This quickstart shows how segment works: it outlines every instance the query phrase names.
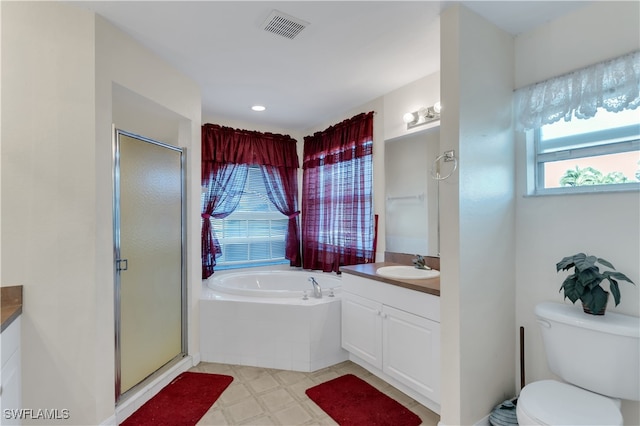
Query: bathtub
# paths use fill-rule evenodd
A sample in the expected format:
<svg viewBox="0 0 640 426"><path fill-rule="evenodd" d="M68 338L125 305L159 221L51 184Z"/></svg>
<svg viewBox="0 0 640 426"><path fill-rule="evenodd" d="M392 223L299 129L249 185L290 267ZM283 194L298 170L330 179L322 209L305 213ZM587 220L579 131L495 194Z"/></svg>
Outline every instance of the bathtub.
<svg viewBox="0 0 640 426"><path fill-rule="evenodd" d="M310 372L333 365L348 359L348 354L341 346L341 278L336 275L292 269L281 271L251 271L218 273L203 282L200 300L200 348L202 361L254 366L287 370ZM312 284L307 280L313 276L323 290L323 298L314 298Z"/></svg>
<svg viewBox="0 0 640 426"><path fill-rule="evenodd" d="M207 287L219 293L265 298L298 298L305 301L304 297L313 298L313 286L308 280L313 277L321 286L323 293L323 297L334 297L341 289L341 279L335 275L322 273L315 273L304 271L296 270L292 271L263 271L230 273L207 280Z"/></svg>

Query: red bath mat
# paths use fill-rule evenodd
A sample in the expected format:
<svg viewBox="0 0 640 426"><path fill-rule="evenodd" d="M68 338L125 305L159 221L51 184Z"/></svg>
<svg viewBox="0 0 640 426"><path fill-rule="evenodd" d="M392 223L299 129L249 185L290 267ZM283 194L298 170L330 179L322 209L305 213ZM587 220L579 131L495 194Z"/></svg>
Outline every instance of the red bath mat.
<svg viewBox="0 0 640 426"><path fill-rule="evenodd" d="M351 374L348 374L313 387L306 390L306 394L335 421L342 426L416 426L421 424L421 420L418 416L396 401L376 389L366 382Z"/></svg>
<svg viewBox="0 0 640 426"><path fill-rule="evenodd" d="M198 422L233 380L232 376L190 372L185 372L180 375L136 411L121 424L127 426L193 426Z"/></svg>

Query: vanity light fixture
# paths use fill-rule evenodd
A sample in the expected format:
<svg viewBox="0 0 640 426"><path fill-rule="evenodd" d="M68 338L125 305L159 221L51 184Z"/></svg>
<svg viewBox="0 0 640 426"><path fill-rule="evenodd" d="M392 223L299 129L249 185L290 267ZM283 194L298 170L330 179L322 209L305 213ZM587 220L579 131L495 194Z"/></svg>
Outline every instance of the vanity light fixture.
<svg viewBox="0 0 640 426"><path fill-rule="evenodd" d="M251 108L252 110L257 112L261 112L266 110L266 107L261 105L253 105Z"/></svg>
<svg viewBox="0 0 640 426"><path fill-rule="evenodd" d="M403 120L407 126L407 130L411 129L415 127L429 123L440 119L441 106L440 102L436 102L434 105L427 108L423 107L414 112L408 112L403 115Z"/></svg>

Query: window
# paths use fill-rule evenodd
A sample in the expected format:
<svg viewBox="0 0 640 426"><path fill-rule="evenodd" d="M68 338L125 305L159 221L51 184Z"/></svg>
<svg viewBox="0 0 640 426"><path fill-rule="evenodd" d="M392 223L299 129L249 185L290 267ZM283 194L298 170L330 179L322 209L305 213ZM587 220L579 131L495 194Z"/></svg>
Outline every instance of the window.
<svg viewBox="0 0 640 426"><path fill-rule="evenodd" d="M373 213L372 190L373 112L360 114L304 139L303 185L302 192L302 242L303 264L306 269L339 272L340 265L350 265L373 262L375 255L375 217Z"/></svg>
<svg viewBox="0 0 640 426"><path fill-rule="evenodd" d="M307 206L311 211L316 212L324 226L320 226L317 236L318 244L337 247L341 250L352 250L358 258L367 258L367 251L371 251L374 235L373 231L372 156L368 155L315 169L315 189L311 178L307 179L310 184L305 189ZM371 150L372 140L363 144L367 150Z"/></svg>
<svg viewBox="0 0 640 426"><path fill-rule="evenodd" d="M237 208L230 215L223 219L210 218L211 223L222 250L222 255L216 259L218 269L225 269L281 263L288 263L285 259L285 238L288 222L288 218L277 210L273 203L268 198L261 171L259 166L250 166L245 186Z"/></svg>
<svg viewBox="0 0 640 426"><path fill-rule="evenodd" d="M577 193L600 191L635 190L640 189L640 110L626 110L615 113L599 109L594 117L587 119L574 119L568 122L560 121L542 126L534 131L534 165L535 187L534 194Z"/></svg>

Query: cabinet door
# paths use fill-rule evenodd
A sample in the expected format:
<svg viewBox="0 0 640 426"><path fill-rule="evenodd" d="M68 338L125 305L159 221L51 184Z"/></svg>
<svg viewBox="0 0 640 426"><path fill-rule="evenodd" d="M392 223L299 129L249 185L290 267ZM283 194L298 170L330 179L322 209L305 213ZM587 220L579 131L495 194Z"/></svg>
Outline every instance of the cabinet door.
<svg viewBox="0 0 640 426"><path fill-rule="evenodd" d="M347 292L342 292L342 347L346 350L378 368L382 368L382 339L381 324L382 304Z"/></svg>
<svg viewBox="0 0 640 426"><path fill-rule="evenodd" d="M440 403L440 324L431 320L396 309L384 305L383 312L383 372L405 384L435 402Z"/></svg>
<svg viewBox="0 0 640 426"><path fill-rule="evenodd" d="M20 416L17 412L21 407L21 371L20 324L21 318L18 316L10 326L2 332L2 366L0 376L0 425L17 425L21 424Z"/></svg>

